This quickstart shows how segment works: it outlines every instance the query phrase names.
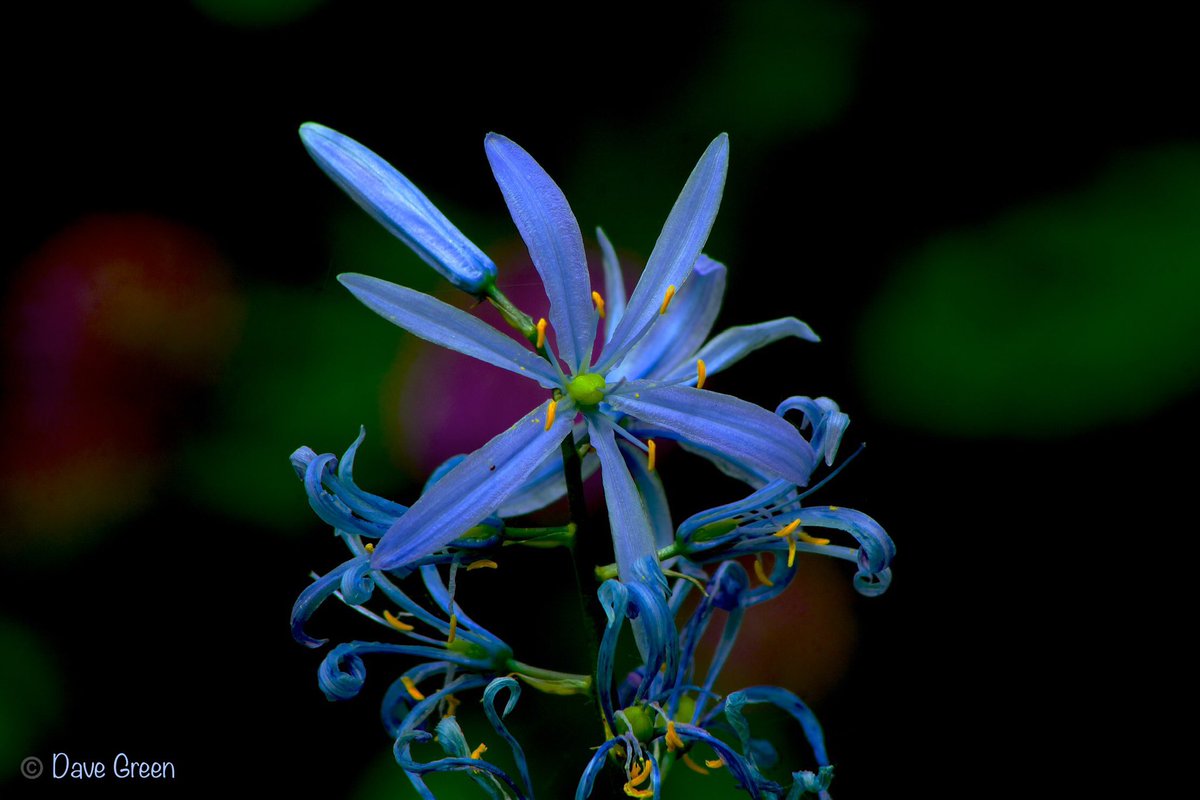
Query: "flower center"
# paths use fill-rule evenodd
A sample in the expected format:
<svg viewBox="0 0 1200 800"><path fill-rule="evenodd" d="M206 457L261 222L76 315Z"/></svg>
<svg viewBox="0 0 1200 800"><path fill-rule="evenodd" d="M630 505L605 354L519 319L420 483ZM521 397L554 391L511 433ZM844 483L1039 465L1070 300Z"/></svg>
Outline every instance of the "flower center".
<svg viewBox="0 0 1200 800"><path fill-rule="evenodd" d="M588 373L582 373L571 379L567 387L568 392L579 406L593 406L597 404L603 399L606 385L603 375Z"/></svg>

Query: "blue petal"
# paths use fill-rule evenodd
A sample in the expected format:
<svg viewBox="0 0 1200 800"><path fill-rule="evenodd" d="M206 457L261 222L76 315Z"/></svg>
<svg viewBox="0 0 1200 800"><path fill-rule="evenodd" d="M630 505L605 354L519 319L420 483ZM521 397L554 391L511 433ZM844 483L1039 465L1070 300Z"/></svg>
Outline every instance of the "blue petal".
<svg viewBox="0 0 1200 800"><path fill-rule="evenodd" d="M586 766L581 776L575 795L575 800L586 800L591 794L595 778L606 765L609 751L616 747L627 744L620 737L610 739L598 747Z"/></svg>
<svg viewBox="0 0 1200 800"><path fill-rule="evenodd" d="M532 800L534 795L526 758L523 749L516 738L508 730L502 721L514 708L521 692L521 685L511 677L495 678L486 688L483 695L483 705L485 713L496 732L509 746L528 796ZM494 707L496 696L501 689L509 690L509 696L503 712L498 713Z"/></svg>
<svg viewBox="0 0 1200 800"><path fill-rule="evenodd" d="M389 321L418 337L535 380L545 388L556 388L560 383L550 364L538 355L484 322L452 306L423 293L369 276L347 273L338 276L338 280L368 307Z"/></svg>
<svg viewBox="0 0 1200 800"><path fill-rule="evenodd" d="M693 170L667 219L619 324L611 339L605 346L595 372L604 373L620 360L659 316L660 305L669 286L682 287L706 241L716 215L723 189L728 162L728 136L722 133L710 144Z"/></svg>
<svg viewBox="0 0 1200 800"><path fill-rule="evenodd" d="M567 363L572 373L578 372L581 365L590 362L596 319L592 304L590 281L582 237L578 224L561 189L524 149L499 134L489 133L485 139L485 149L495 177L518 229L541 276L550 303L549 320L555 332L559 354Z"/></svg>
<svg viewBox="0 0 1200 800"><path fill-rule="evenodd" d="M672 522L668 502L662 482L657 472L652 472L648 470L647 456L627 441L621 440L618 445L630 473L645 505L652 527L655 545L659 550L668 546L674 541L675 530Z"/></svg>
<svg viewBox="0 0 1200 800"><path fill-rule="evenodd" d="M633 566L643 558L648 557L657 560L657 550L653 525L645 504L616 445L611 422L599 414L588 416L590 440L599 458L618 574L623 582L634 581Z"/></svg>
<svg viewBox="0 0 1200 800"><path fill-rule="evenodd" d="M304 626L318 607L340 587L343 577L356 567L368 564L366 557L356 557L345 562L318 579L304 589L295 601L291 614L291 629L293 637L296 641L308 647L319 647L325 643L327 639L315 639L304 632Z"/></svg>
<svg viewBox="0 0 1200 800"><path fill-rule="evenodd" d="M626 303L626 292L623 273L614 248L602 229L597 228L596 233L601 250L604 279L606 311L604 327L605 342L609 341L614 331L624 314Z"/></svg>
<svg viewBox="0 0 1200 800"><path fill-rule="evenodd" d="M808 397L799 396L789 398L777 407L776 413L781 416L794 409L800 409L805 417L801 430L811 425L813 432L810 441L815 451L823 455L827 465L832 465L844 433L849 424L849 416L842 412L837 403L826 397L821 397L814 400Z"/></svg>
<svg viewBox="0 0 1200 800"><path fill-rule="evenodd" d="M548 506L566 495L566 486L561 452L555 451L548 456L516 493L506 500L496 513L503 518L511 518L532 512ZM599 461L592 452L583 457L581 465L583 480L590 478L599 467ZM573 432L574 438L578 442L586 432L586 424L577 424Z"/></svg>
<svg viewBox="0 0 1200 800"><path fill-rule="evenodd" d="M793 317L789 317L756 324L730 328L713 338L696 353L695 358L704 360L707 372L710 376L737 362L753 351L786 337L795 337L815 342L820 340L808 325ZM695 376L695 365L693 361L678 365L661 379L673 383Z"/></svg>
<svg viewBox="0 0 1200 800"><path fill-rule="evenodd" d="M696 377L696 352L708 336L719 312L724 295L727 271L725 266L701 254L692 272L671 303L668 313L660 317L610 375L610 382L619 377L631 379L650 377L659 378L675 370Z"/></svg>
<svg viewBox="0 0 1200 800"><path fill-rule="evenodd" d="M806 485L817 461L811 447L790 423L756 405L728 395L681 386L661 386L645 381L631 381L605 398L613 409L670 432L676 437L745 463L757 471L784 478L799 486Z"/></svg>
<svg viewBox="0 0 1200 800"><path fill-rule="evenodd" d="M771 686L755 686L732 693L726 698L725 705L726 718L738 729L736 718L740 716L740 707L745 704L768 703L774 705L791 715L800 725L812 749L818 765L823 766L830 764L825 747L823 731L814 714L804 702L788 690Z"/></svg>
<svg viewBox="0 0 1200 800"><path fill-rule="evenodd" d="M474 295L481 295L495 279L496 268L493 262L458 230L409 180L376 154L350 138L317 123L306 123L300 127L300 135L308 151L317 163L342 189L379 222L416 252L421 258L457 287Z"/></svg>
<svg viewBox="0 0 1200 800"><path fill-rule="evenodd" d="M688 724L677 724L675 729L678 736L685 741L696 741L704 743L713 749L724 762L731 775L736 779L740 787L747 791L754 798L762 797L764 791L776 793L767 795L776 798L783 788L768 780L754 767L752 763L723 741L712 735L702 728Z"/></svg>
<svg viewBox="0 0 1200 800"><path fill-rule="evenodd" d="M561 400L554 423L547 432L544 427L548 403L544 403L470 455L448 473L414 504L381 539L374 551L372 565L375 569L394 569L438 550L489 516L514 492L521 486L548 454L558 447L572 427L575 413L570 400Z"/></svg>

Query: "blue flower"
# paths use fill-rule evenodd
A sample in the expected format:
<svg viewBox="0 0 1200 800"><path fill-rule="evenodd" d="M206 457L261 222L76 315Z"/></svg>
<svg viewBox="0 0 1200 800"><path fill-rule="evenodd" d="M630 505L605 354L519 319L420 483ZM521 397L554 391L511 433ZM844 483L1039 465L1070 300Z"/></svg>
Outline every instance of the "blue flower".
<svg viewBox="0 0 1200 800"><path fill-rule="evenodd" d="M602 471L619 574L626 576L641 557L656 552L653 520L617 440L644 451L652 464L654 444L631 435L625 426L639 424L701 452L744 465L755 473L805 486L817 460L811 446L789 422L751 403L686 384L702 382L705 365L697 364L697 374L680 374L679 358L692 358L708 333L723 284L723 268L699 257L716 214L726 171L728 147L724 134L715 139L698 162L668 218L635 290L626 301L610 245L602 238L610 303L591 290L580 229L560 189L525 151L503 136L489 134L484 143L497 182L551 300L548 325L554 333L555 349L546 337L547 321L540 322L532 351L478 319L422 293L367 276L347 274L338 279L368 307L417 336L528 377L553 393L551 398L453 468L386 531L372 559L375 568L394 569L439 550L495 512L523 485L554 466L555 452L581 414ZM800 322L784 320L717 338L708 347L715 371L761 343L785 335L812 336ZM371 198L370 208L384 208L389 185L375 180L373 171L356 193ZM600 314L606 319L602 352L592 358ZM694 291L688 287L698 259L701 264ZM410 224L406 234L419 240L423 231ZM346 170L341 177L353 181L356 174ZM396 190L408 198L408 184ZM672 304L678 288L681 303Z"/></svg>
<svg viewBox="0 0 1200 800"><path fill-rule="evenodd" d="M715 683L732 650L747 608L767 598L751 590L749 576L737 561L726 561L710 576L693 566L684 566L692 574L677 581L668 602L648 571L639 568L637 580L605 581L598 592L608 620L602 639L597 668L597 689L609 737L588 763L577 787L576 800L590 796L594 779L609 761L625 769L625 793L634 797L658 797L662 775L677 760L702 773L724 768L750 797L794 800L811 794L824 798L833 775L820 726L810 709L792 693L777 687L752 687L721 697L714 690ZM764 775L779 759L768 741L753 738L743 710L746 705L766 703L782 709L798 723L812 751L817 771L802 770L791 773L792 781L788 788ZM642 666L618 685L613 678L615 651L621 627L627 621L642 620L649 653ZM701 682L696 667L697 646L719 610L726 615L719 642ZM674 621L694 585L702 585L703 598L677 634ZM697 746L715 755L702 766L693 758Z"/></svg>

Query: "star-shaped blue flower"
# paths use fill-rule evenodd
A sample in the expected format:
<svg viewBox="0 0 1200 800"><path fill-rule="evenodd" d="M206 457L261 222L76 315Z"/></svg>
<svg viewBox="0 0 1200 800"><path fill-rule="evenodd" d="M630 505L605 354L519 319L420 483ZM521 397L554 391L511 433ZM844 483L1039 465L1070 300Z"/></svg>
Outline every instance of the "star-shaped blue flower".
<svg viewBox="0 0 1200 800"><path fill-rule="evenodd" d="M542 322L534 349L528 349L475 317L420 292L368 276L347 273L338 278L361 302L414 335L535 380L553 396L450 470L389 528L376 548L371 563L375 569L396 569L440 549L491 515L543 470L581 415L601 467L619 575L626 577L641 558L657 553L652 503L639 488L617 443L651 450L627 428L640 427L672 438L719 461L742 465L753 473L805 486L817 460L812 447L789 422L751 402L690 386L756 346L783 335L813 336L801 322L783 320L717 338L701 349L719 302L724 268L700 256L717 212L727 170L728 142L723 133L710 144L692 172L667 219L636 288L626 301L611 247L604 238L607 302L591 288L580 228L561 190L527 152L503 136L488 134L485 147L495 178L546 289L554 348ZM360 144L312 122L300 130L307 147L317 160L355 199L459 287L479 296L490 292L495 268L409 181ZM605 331L599 355L594 357L598 321L604 313ZM709 361L703 366L690 360L707 350Z"/></svg>

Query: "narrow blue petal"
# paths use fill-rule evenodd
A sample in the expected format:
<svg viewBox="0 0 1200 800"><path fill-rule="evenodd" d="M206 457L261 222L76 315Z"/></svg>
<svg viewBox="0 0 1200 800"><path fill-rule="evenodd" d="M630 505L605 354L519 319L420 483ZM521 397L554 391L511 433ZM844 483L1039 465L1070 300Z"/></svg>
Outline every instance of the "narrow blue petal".
<svg viewBox="0 0 1200 800"><path fill-rule="evenodd" d="M755 686L732 693L726 698L725 705L726 718L737 727L730 713L735 706L740 711L740 707L745 704L768 703L774 705L792 716L800 725L812 749L818 765L823 766L830 764L825 747L823 731L816 717L806 704L790 691L782 688L770 686Z"/></svg>
<svg viewBox="0 0 1200 800"><path fill-rule="evenodd" d="M676 734L685 741L696 741L704 743L713 749L725 763L726 767L741 787L754 798L762 798L764 791L777 793L768 795L776 798L783 788L768 780L744 757L723 741L712 735L702 728L687 724L676 724Z"/></svg>
<svg viewBox="0 0 1200 800"><path fill-rule="evenodd" d="M783 478L799 486L806 485L816 463L816 458L809 444L790 423L756 405L728 395L682 386L661 386L645 381L631 381L605 398L613 409L670 432L676 437L748 464L755 470Z"/></svg>
<svg viewBox="0 0 1200 800"><path fill-rule="evenodd" d="M566 496L566 486L561 452L555 451L548 456L516 493L506 500L496 513L504 519L523 515L543 508ZM599 461L592 452L583 457L581 464L582 476L585 481L599 469ZM576 441L580 441L586 430L586 423L576 424L573 434Z"/></svg>
<svg viewBox="0 0 1200 800"><path fill-rule="evenodd" d="M669 286L682 287L706 242L719 206L728 164L728 136L722 133L712 141L693 170L667 219L619 324L611 339L605 346L595 372L604 373L618 362L641 337L658 316L665 292Z"/></svg>
<svg viewBox="0 0 1200 800"><path fill-rule="evenodd" d="M550 303L549 320L556 334L558 352L573 373L580 372L580 365L590 361L595 331L595 316L592 305L590 281L582 237L577 221L561 189L525 150L504 136L490 132L485 139L485 149L495 177L518 229L541 277Z"/></svg>
<svg viewBox="0 0 1200 800"><path fill-rule="evenodd" d="M625 440L621 440L617 443L629 471L646 507L651 524L655 545L659 550L668 546L674 541L675 532L664 487L658 473L649 471L646 454Z"/></svg>
<svg viewBox="0 0 1200 800"><path fill-rule="evenodd" d="M686 373L695 379L697 352L708 336L719 312L724 295L727 271L725 266L701 254L692 272L671 302L668 313L661 316L609 375L610 383L621 377L629 379L650 377L661 378L675 370Z"/></svg>
<svg viewBox="0 0 1200 800"><path fill-rule="evenodd" d="M575 795L575 800L586 800L591 794L595 779L606 764L609 751L616 747L627 744L619 737L608 740L598 747L586 766L581 776Z"/></svg>
<svg viewBox="0 0 1200 800"><path fill-rule="evenodd" d="M623 273L614 248L602 229L597 228L596 232L602 255L604 278L606 313L604 325L604 342L608 342L624 314L626 303L626 291Z"/></svg>
<svg viewBox="0 0 1200 800"><path fill-rule="evenodd" d="M599 458L618 574L623 582L635 580L633 569L636 563L647 556L657 560L657 550L653 525L645 504L615 442L612 423L599 414L588 414L590 442Z"/></svg>
<svg viewBox="0 0 1200 800"><path fill-rule="evenodd" d="M559 446L572 427L575 410L569 400L561 400L558 406L555 421L548 431L544 427L548 405L544 403L470 455L448 473L414 504L381 539L374 551L371 565L377 569L395 569L418 558L433 553L494 513L504 500L519 488L549 453Z"/></svg>
<svg viewBox="0 0 1200 800"><path fill-rule="evenodd" d="M347 273L338 276L338 280L362 302L385 319L420 338L535 380L545 388L556 388L560 382L551 365L535 353L484 322L452 306L423 293L369 276Z"/></svg>
<svg viewBox="0 0 1200 800"><path fill-rule="evenodd" d="M496 732L509 746L528 797L533 800L534 794L527 763L523 748L503 723L502 717L506 717L514 708L521 693L521 685L511 677L495 678L486 688L483 695L483 705L485 713ZM509 695L503 712L497 712L495 706L496 696L501 689L508 689Z"/></svg>
<svg viewBox="0 0 1200 800"><path fill-rule="evenodd" d="M596 677L598 698L602 713L610 728L615 730L616 726L614 714L616 710L613 695L613 672L616 648L628 605L629 591L619 580L606 580L597 591L599 601L607 619L598 650Z"/></svg>
<svg viewBox="0 0 1200 800"><path fill-rule="evenodd" d="M495 278L496 268L493 262L458 230L410 181L380 157L354 140L319 124L306 122L300 129L300 135L307 150L317 163L340 187L375 219L414 250L421 258L457 287L474 295L481 295Z"/></svg>
<svg viewBox="0 0 1200 800"><path fill-rule="evenodd" d="M296 641L308 647L319 647L325 643L327 639L316 639L305 633L304 626L318 607L340 587L343 576L356 567L367 563L366 557L356 557L345 562L318 579L304 589L295 601L291 614L291 629L293 637Z"/></svg>
<svg viewBox="0 0 1200 800"><path fill-rule="evenodd" d="M800 409L805 418L801 430L811 425L813 432L810 440L815 452L823 455L827 465L832 465L844 433L849 424L849 416L842 412L837 403L829 398L821 397L814 400L808 397L796 396L783 401L776 409L777 415L784 416L789 410Z"/></svg>
<svg viewBox="0 0 1200 800"><path fill-rule="evenodd" d="M730 328L719 334L701 348L695 357L704 360L708 375L712 375L739 361L753 351L784 338L793 337L815 342L820 340L808 325L793 317L789 317L756 324ZM680 364L661 378L666 381L673 382L695 378L695 365L693 360L690 364Z"/></svg>

